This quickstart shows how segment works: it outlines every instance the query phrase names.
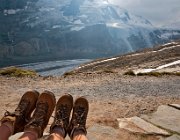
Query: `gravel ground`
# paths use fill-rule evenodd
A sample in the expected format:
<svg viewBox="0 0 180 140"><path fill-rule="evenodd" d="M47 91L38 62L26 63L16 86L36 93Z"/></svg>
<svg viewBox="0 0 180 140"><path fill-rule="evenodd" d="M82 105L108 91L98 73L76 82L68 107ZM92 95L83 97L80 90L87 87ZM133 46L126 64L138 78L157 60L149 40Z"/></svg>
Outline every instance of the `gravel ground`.
<svg viewBox="0 0 180 140"><path fill-rule="evenodd" d="M66 77L48 77L26 78L4 77L0 77L0 101L1 105L0 110L0 114L2 117L5 110L13 111L24 92L31 89L35 89L42 93L45 90L50 90L55 94L57 99L65 93L70 93L75 98L79 96L86 96L89 101L90 105L90 109L88 118L87 125L90 126L95 123L103 124L115 127L117 126L116 119L120 117L129 117L133 116L152 112L156 110L159 105L166 104L176 103L180 104L180 76L170 76L154 77L144 76L140 77L124 76L114 73L110 74L105 74L82 74L74 75Z"/></svg>

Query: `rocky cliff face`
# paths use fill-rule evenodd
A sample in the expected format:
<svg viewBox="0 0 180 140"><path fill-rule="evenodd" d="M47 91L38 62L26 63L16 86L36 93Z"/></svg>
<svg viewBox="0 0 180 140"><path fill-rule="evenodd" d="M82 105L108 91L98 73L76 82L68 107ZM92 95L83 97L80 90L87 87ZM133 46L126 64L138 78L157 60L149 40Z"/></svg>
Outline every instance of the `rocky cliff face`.
<svg viewBox="0 0 180 140"><path fill-rule="evenodd" d="M157 29L147 20L141 17L133 15L126 10L111 4L104 0L95 1L93 0L55 0L51 1L43 0L20 0L16 1L8 0L0 0L0 62L1 60L0 66L23 63L40 61L44 61L52 59L62 59L85 58L94 58L122 54L135 51L142 48L151 47L156 44L160 44L180 37L180 30L174 29Z"/></svg>

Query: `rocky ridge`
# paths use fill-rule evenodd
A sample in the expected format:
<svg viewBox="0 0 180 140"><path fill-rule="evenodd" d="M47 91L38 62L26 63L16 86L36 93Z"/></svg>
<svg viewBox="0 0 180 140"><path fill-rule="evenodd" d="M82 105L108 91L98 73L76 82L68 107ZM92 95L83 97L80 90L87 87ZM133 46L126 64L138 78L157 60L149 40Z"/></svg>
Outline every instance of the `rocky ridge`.
<svg viewBox="0 0 180 140"><path fill-rule="evenodd" d="M83 65L74 70L73 72L82 73L95 72L93 73L104 71L110 71L120 73L122 73L129 70L141 71L142 70L151 72L152 71L169 71L167 70L172 71L179 72L180 56L180 41L175 41L177 42L171 42L166 44L160 45L150 49L146 49L125 55L102 59L96 60L92 62Z"/></svg>

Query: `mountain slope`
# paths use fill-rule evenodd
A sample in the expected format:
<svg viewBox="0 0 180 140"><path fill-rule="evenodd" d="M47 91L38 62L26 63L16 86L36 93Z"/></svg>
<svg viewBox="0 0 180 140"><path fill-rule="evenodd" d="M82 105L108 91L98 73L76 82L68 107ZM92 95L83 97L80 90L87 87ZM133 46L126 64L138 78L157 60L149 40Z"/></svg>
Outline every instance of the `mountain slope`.
<svg viewBox="0 0 180 140"><path fill-rule="evenodd" d="M162 29L155 28L149 21L139 16L134 15L123 9L104 0L94 1L96 0L55 0L51 1L43 0L20 0L11 2L11 0L1 0L0 3L0 59L0 67L4 66L18 64L41 61L56 59L66 59L89 58L93 58L106 57L135 51L144 48L151 47L156 44L161 44L168 41L180 38L180 30Z"/></svg>
<svg viewBox="0 0 180 140"><path fill-rule="evenodd" d="M167 67L174 68L176 68L176 71L179 71L180 61L180 41L175 41L177 42L172 42L158 46L155 47L150 49L146 49L138 52L128 54L120 56L112 57L112 58L96 60L90 63L85 64L76 69L75 72L81 73L82 72L88 73L88 72L92 73L93 72L100 72L106 70L110 70L120 73L128 70L137 70L142 69L151 70L155 70L155 69L159 70L163 69Z"/></svg>

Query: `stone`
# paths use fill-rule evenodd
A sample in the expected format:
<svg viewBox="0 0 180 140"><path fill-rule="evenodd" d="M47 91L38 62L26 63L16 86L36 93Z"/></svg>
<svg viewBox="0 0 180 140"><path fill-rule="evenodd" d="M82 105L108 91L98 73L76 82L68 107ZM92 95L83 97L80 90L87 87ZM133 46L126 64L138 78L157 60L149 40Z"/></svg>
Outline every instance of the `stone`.
<svg viewBox="0 0 180 140"><path fill-rule="evenodd" d="M149 122L150 122L155 125L161 128L165 129L170 132L178 134L180 134L180 110L174 108L169 106L163 105L162 105L158 107L157 111L151 114L147 115L143 115L140 117Z"/></svg>
<svg viewBox="0 0 180 140"><path fill-rule="evenodd" d="M127 130L133 133L138 133L150 135L152 134L153 135L161 135L168 136L171 134L166 131L155 126L150 123L147 122L140 118L135 116L136 117L128 118L117 119L119 123L119 128Z"/></svg>
<svg viewBox="0 0 180 140"><path fill-rule="evenodd" d="M173 107L180 110L180 104L169 104L169 106Z"/></svg>
<svg viewBox="0 0 180 140"><path fill-rule="evenodd" d="M177 135L176 134L172 135L172 136L165 139L166 140L180 140L180 135Z"/></svg>
<svg viewBox="0 0 180 140"><path fill-rule="evenodd" d="M98 124L94 124L94 125L88 128L88 132L87 136L88 140L107 140L118 139L118 130L112 127L108 126L103 126Z"/></svg>

